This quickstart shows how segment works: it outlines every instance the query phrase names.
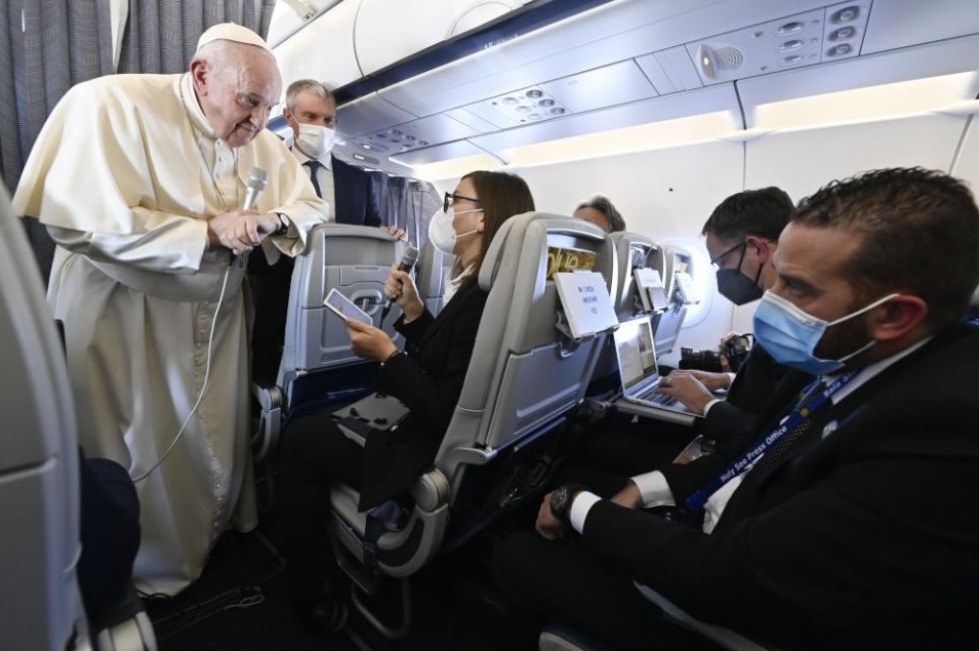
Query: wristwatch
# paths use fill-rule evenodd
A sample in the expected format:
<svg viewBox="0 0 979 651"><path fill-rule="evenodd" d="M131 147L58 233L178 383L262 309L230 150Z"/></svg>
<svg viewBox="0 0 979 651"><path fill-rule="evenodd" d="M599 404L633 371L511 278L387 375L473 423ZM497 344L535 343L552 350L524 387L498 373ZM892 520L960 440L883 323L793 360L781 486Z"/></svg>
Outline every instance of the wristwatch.
<svg viewBox="0 0 979 651"><path fill-rule="evenodd" d="M569 524L570 509L572 504L573 498L576 493L586 489L584 485L571 483L560 486L551 493L550 504L550 509L555 518L565 524Z"/></svg>
<svg viewBox="0 0 979 651"><path fill-rule="evenodd" d="M285 235L288 231L291 224L291 221L287 215L283 213L276 213L280 222L280 227L274 235L280 236Z"/></svg>

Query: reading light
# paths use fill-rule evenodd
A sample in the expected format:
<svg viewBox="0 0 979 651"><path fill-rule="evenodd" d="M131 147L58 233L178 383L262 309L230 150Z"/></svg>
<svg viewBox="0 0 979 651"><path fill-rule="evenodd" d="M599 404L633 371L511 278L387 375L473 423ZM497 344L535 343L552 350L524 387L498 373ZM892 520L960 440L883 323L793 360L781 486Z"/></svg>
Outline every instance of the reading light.
<svg viewBox="0 0 979 651"><path fill-rule="evenodd" d="M829 20L833 23L840 23L851 22L860 16L860 8L857 6L852 6L841 9L833 14Z"/></svg>
<svg viewBox="0 0 979 651"><path fill-rule="evenodd" d="M786 23L779 27L775 31L776 35L783 37L793 35L803 30L805 26L802 22L796 21L791 21L793 22Z"/></svg>

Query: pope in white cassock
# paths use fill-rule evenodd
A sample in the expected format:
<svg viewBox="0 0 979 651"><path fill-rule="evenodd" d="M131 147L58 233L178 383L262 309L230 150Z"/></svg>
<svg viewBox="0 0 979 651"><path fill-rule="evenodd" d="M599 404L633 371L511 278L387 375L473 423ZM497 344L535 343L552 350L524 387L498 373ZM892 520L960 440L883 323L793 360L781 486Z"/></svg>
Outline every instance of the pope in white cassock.
<svg viewBox="0 0 979 651"><path fill-rule="evenodd" d="M213 27L203 34L188 73L181 75L124 75L104 77L74 86L50 115L28 160L13 201L18 214L39 217L58 244L49 284L49 302L57 319L64 321L68 366L82 444L88 456L112 458L130 470L140 496L142 539L135 570L138 588L148 592L174 594L198 576L216 539L230 524L245 531L257 525L248 444L248 355L245 300L241 289L245 268L233 258L264 244L293 257L303 251L310 228L327 219L328 207L316 197L307 175L276 135L264 129L272 107L281 99L281 77L266 42L244 27L227 24ZM266 170L269 179L253 210L242 210L249 174L254 166Z"/></svg>

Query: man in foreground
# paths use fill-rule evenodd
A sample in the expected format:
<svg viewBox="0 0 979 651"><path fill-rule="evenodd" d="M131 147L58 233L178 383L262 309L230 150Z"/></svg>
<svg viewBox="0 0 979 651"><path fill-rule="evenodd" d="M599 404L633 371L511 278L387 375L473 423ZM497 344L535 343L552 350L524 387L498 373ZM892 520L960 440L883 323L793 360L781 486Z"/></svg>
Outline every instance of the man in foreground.
<svg viewBox="0 0 979 651"><path fill-rule="evenodd" d="M959 322L979 279L979 210L966 186L944 174L916 169L880 170L827 186L802 202L780 238L773 265L779 277L755 313L755 337L776 361L819 376L805 395L762 419L755 445L720 474L705 473L699 460L682 467L686 480L651 486L630 485L612 500L601 500L581 486L562 486L544 498L537 522L537 532L512 536L497 549L495 568L499 584L511 597L544 613L629 648L674 648L691 640L684 632L659 619L659 610L638 593L634 582L647 585L701 621L722 625L776 648L963 648L974 643L973 611L979 603L979 515L972 496L979 490L979 441L971 424L979 420L979 397L973 383L979 368L979 331ZM673 518L666 519L635 508L674 504Z"/></svg>

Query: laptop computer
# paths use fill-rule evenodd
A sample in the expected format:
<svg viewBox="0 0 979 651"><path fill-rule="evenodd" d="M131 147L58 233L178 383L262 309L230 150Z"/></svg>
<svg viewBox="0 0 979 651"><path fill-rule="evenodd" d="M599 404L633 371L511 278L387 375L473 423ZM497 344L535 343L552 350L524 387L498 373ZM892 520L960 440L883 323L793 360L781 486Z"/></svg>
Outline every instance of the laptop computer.
<svg viewBox="0 0 979 651"><path fill-rule="evenodd" d="M690 410L677 400L656 391L661 378L656 363L656 349L649 315L622 321L613 336L623 394L615 403L617 410L686 425L692 424L698 414Z"/></svg>

